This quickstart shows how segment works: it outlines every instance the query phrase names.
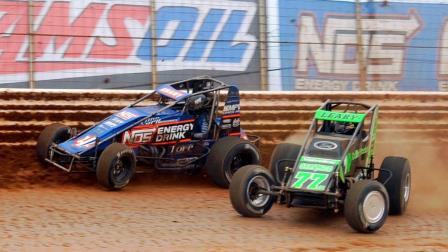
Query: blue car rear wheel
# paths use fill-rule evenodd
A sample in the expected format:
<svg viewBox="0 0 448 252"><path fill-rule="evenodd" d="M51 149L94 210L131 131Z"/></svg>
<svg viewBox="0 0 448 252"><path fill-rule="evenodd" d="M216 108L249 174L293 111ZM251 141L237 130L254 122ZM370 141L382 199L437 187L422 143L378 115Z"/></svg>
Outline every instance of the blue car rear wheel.
<svg viewBox="0 0 448 252"><path fill-rule="evenodd" d="M132 149L123 144L117 143L113 143L106 148L102 153L99 158L96 170L96 173L98 181L101 185L110 190L118 190L123 188L129 183L135 172L136 164L136 158L134 153Z"/></svg>

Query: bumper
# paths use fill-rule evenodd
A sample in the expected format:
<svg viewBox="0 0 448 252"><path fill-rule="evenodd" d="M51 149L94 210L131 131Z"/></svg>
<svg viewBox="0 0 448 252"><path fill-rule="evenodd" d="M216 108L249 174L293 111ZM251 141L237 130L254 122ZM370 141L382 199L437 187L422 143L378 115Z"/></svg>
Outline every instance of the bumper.
<svg viewBox="0 0 448 252"><path fill-rule="evenodd" d="M317 191L301 189L297 189L284 186L272 186L271 189L274 189L272 190L280 192L299 193L305 193L322 195L337 196L337 197L340 196L340 193L328 191Z"/></svg>
<svg viewBox="0 0 448 252"><path fill-rule="evenodd" d="M322 208L324 209L335 208L339 197L342 195L338 192L322 191L315 191L289 188L289 187L274 186L270 188L273 190L273 194L278 195L285 199L284 203L288 206L299 207Z"/></svg>
<svg viewBox="0 0 448 252"><path fill-rule="evenodd" d="M54 143L50 146L49 151L49 158L46 158L45 161L67 172L72 172L73 167L75 162L81 158L77 155L71 154L60 148L55 144ZM67 163L69 167L67 167L57 162L60 162L62 158L67 159L67 161L62 163Z"/></svg>

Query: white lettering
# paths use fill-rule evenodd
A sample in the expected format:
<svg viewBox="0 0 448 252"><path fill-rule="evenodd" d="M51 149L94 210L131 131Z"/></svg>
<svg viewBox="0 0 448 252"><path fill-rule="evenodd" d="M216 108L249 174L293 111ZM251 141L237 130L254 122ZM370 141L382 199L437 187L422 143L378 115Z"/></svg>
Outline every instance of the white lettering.
<svg viewBox="0 0 448 252"><path fill-rule="evenodd" d="M185 139L185 135L187 131L193 130L194 124L192 123L187 123L185 124L175 125L158 127L157 131L156 142L161 142L178 140Z"/></svg>
<svg viewBox="0 0 448 252"><path fill-rule="evenodd" d="M354 79L358 77L359 69L359 63L357 51L356 21L354 17L343 15L332 15L327 18L322 36L318 30L318 25L313 14L305 13L300 16L299 36L298 40L297 71L300 77L308 75L310 65L314 64L318 74L331 75L339 75ZM374 18L370 17L362 17L362 27L363 31L362 38L364 58L366 58L367 72L368 77L374 79L381 75L381 79L388 78L394 78L403 73L403 63L405 55L405 48L406 44L421 27L421 22L418 16L414 11L410 11L408 16L397 15L392 17L377 15Z"/></svg>
<svg viewBox="0 0 448 252"><path fill-rule="evenodd" d="M233 104L229 105L225 105L223 111L224 109L224 114L229 114L238 113L240 110L240 105L238 104Z"/></svg>
<svg viewBox="0 0 448 252"><path fill-rule="evenodd" d="M314 79L309 79L297 78L295 86L297 90L316 90L323 91L321 90L330 91L348 91L346 90L358 91L360 90L359 81L330 80ZM399 82L397 81L366 81L366 87L368 91L377 91L379 90L384 91L394 91L398 90Z"/></svg>
<svg viewBox="0 0 448 252"><path fill-rule="evenodd" d="M152 136L156 129L152 128L145 128L143 129L139 129L131 130L124 132L122 139L122 143L123 143L130 146L151 142Z"/></svg>

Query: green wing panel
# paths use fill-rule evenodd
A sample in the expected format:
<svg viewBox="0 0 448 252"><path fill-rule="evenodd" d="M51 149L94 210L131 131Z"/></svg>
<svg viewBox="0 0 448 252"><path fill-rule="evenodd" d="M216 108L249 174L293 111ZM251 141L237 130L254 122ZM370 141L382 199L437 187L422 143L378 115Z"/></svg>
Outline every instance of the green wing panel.
<svg viewBox="0 0 448 252"><path fill-rule="evenodd" d="M319 109L318 109L315 114L315 119L319 120L336 121L341 122L360 123L364 121L366 115L365 114L357 113L351 113L345 112L347 113L340 112L336 112Z"/></svg>

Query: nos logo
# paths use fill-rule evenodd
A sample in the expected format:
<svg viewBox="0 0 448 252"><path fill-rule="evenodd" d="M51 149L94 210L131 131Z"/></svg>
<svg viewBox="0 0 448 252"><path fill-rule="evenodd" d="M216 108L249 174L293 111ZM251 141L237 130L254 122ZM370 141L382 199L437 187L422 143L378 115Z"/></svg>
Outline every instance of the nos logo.
<svg viewBox="0 0 448 252"><path fill-rule="evenodd" d="M145 128L141 129L133 129L126 131L123 135L122 139L122 143L123 143L129 146L138 146L138 145L151 142L152 136L156 129L154 128Z"/></svg>

